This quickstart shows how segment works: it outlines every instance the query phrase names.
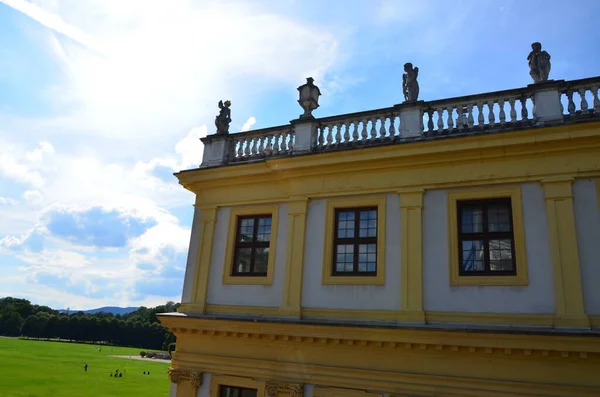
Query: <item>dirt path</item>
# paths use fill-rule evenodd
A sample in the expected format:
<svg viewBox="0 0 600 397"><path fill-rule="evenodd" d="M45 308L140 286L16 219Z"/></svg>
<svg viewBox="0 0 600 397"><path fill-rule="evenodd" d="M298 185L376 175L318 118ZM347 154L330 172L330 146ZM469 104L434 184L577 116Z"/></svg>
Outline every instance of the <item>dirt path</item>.
<svg viewBox="0 0 600 397"><path fill-rule="evenodd" d="M162 359L148 358L137 356L112 355L109 355L109 357L113 357L131 359L141 360L145 361L158 362L167 363L171 363L171 360Z"/></svg>

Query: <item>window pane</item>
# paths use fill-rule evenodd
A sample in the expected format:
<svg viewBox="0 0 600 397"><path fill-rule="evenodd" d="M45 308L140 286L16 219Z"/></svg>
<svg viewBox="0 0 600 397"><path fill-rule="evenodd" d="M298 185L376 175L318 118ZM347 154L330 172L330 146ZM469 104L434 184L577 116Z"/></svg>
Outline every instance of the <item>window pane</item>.
<svg viewBox="0 0 600 397"><path fill-rule="evenodd" d="M219 388L219 397L257 397L257 393L256 389L241 388L222 385Z"/></svg>
<svg viewBox="0 0 600 397"><path fill-rule="evenodd" d="M484 248L484 242L480 240L472 240L470 241L463 241L462 246L462 270L466 272L475 271L485 271L485 264L484 257L485 253Z"/></svg>
<svg viewBox="0 0 600 397"><path fill-rule="evenodd" d="M475 205L463 205L461 208L461 219L462 233L479 233L483 232L483 219L482 221L483 210L481 206Z"/></svg>
<svg viewBox="0 0 600 397"><path fill-rule="evenodd" d="M335 272L353 272L354 254L354 245L336 245L336 255Z"/></svg>
<svg viewBox="0 0 600 397"><path fill-rule="evenodd" d="M337 238L354 238L355 218L355 213L348 211L341 211L338 215L338 229Z"/></svg>
<svg viewBox="0 0 600 397"><path fill-rule="evenodd" d="M265 217L263 218L259 218L258 220L257 241L265 242L269 242L270 240L271 228L271 217Z"/></svg>
<svg viewBox="0 0 600 397"><path fill-rule="evenodd" d="M488 206L488 232L510 232L510 219L511 213L509 204L493 204Z"/></svg>
<svg viewBox="0 0 600 397"><path fill-rule="evenodd" d="M239 273L247 273L251 271L251 258L252 248L238 248L236 258L236 263L234 263L234 272Z"/></svg>
<svg viewBox="0 0 600 397"><path fill-rule="evenodd" d="M254 222L254 218L244 218L239 220L240 226L238 238L238 242L252 242L253 240Z"/></svg>
<svg viewBox="0 0 600 397"><path fill-rule="evenodd" d="M505 239L501 240L490 240L489 243L490 265L490 271L509 271L514 270L513 263L513 255L511 241L510 239Z"/></svg>
<svg viewBox="0 0 600 397"><path fill-rule="evenodd" d="M241 393L241 397L257 397L257 390L253 389L242 389Z"/></svg>
<svg viewBox="0 0 600 397"><path fill-rule="evenodd" d="M376 244L359 244L359 255L358 272L372 272L376 271L376 263L377 259L376 248Z"/></svg>
<svg viewBox="0 0 600 397"><path fill-rule="evenodd" d="M377 210L369 210L367 211L360 211L359 238L367 237L377 237Z"/></svg>
<svg viewBox="0 0 600 397"><path fill-rule="evenodd" d="M268 265L269 247L266 248L256 248L255 252L254 273L266 273Z"/></svg>

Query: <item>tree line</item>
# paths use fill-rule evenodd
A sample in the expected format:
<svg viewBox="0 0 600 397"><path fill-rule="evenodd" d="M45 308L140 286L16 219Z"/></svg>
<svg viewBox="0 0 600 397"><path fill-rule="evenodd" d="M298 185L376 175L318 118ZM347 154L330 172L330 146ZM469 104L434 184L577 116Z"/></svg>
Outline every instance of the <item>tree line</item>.
<svg viewBox="0 0 600 397"><path fill-rule="evenodd" d="M104 343L120 346L127 346L158 350L168 350L170 344L175 343L175 337L167 328L162 326L156 316L157 313L172 312L177 310L180 304L171 302L152 308L140 307L136 311L122 315L103 312L88 314L82 312L70 313L61 313L46 306L36 305L25 299L6 297L0 299L0 335L9 336L20 336L44 339L58 339L70 341Z"/></svg>

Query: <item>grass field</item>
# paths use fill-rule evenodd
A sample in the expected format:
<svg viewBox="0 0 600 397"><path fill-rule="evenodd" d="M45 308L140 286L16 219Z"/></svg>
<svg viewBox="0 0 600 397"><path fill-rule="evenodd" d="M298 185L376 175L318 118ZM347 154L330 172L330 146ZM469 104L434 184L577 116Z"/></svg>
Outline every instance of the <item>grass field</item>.
<svg viewBox="0 0 600 397"><path fill-rule="evenodd" d="M0 338L0 397L119 397L124 396L168 397L170 385L167 373L168 363L144 361L124 358L110 357L112 355L126 355L139 356L140 349L103 346L101 352L96 351L98 346L70 343ZM124 372L122 379L108 376L117 369ZM87 362L89 371L85 372L83 366ZM143 371L150 371L150 375L143 375Z"/></svg>

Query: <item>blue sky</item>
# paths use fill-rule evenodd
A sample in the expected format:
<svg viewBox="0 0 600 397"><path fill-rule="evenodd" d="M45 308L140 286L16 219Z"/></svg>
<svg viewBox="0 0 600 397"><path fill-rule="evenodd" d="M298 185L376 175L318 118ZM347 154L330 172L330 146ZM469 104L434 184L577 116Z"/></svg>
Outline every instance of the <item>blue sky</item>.
<svg viewBox="0 0 600 397"><path fill-rule="evenodd" d="M600 31L597 27L600 4L597 0L426 0L414 1L392 0L167 1L115 0L0 0L0 269L0 296L18 296L57 308L85 309L106 305L156 305L169 300L179 300L190 235L193 195L180 187L170 173L199 165L203 153L199 137L213 133L218 99L232 99L232 131L283 124L300 115L296 88L311 75L322 90L321 105L314 115L323 116L388 106L402 102L402 65L409 61L420 68L420 99L429 100L525 86L531 83L526 58L532 42L539 41L552 56L551 78L570 80L600 75Z"/></svg>

